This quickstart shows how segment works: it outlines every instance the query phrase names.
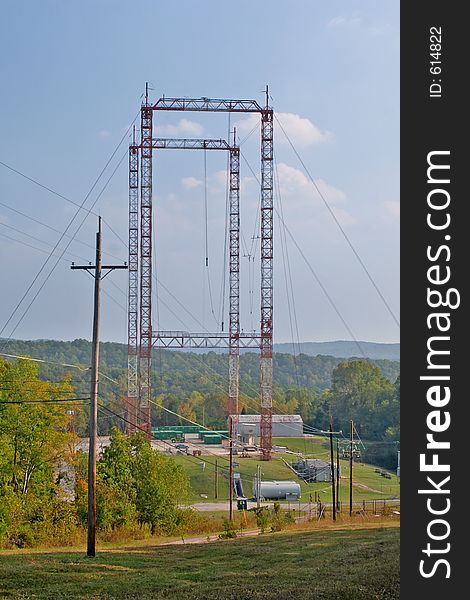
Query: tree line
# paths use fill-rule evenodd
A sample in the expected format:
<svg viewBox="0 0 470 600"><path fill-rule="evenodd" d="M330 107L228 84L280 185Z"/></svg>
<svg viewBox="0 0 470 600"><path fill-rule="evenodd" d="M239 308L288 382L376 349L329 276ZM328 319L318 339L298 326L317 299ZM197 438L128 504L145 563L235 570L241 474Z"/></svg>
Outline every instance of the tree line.
<svg viewBox="0 0 470 600"><path fill-rule="evenodd" d="M86 435L88 409L87 392L74 382L75 373L45 381L43 367L38 363L27 360L7 361L0 359L0 545L28 546L54 539L68 542L83 534L86 523L86 455L76 450L79 436ZM100 397L108 411L100 412L101 433L111 434L111 444L103 453L98 463L97 522L102 531L133 527L153 533L182 533L196 518L192 512L178 508L188 489L188 476L172 459L156 452L143 434L125 435L123 388L111 397L101 390ZM378 465L392 467L395 459L395 445L400 436L399 421L400 381L391 382L374 363L363 360L342 361L332 370L330 387L325 390L274 386L273 411L280 413L300 413L307 425L327 430L331 414L336 428L348 431L350 419L355 421L357 432L375 452ZM227 396L223 390L211 391L209 377L200 381L202 390L157 395L152 402L152 423L185 424L187 419L218 428L226 426ZM240 397L241 412L247 414L259 412L257 400L242 393ZM85 383L90 374L84 371Z"/></svg>

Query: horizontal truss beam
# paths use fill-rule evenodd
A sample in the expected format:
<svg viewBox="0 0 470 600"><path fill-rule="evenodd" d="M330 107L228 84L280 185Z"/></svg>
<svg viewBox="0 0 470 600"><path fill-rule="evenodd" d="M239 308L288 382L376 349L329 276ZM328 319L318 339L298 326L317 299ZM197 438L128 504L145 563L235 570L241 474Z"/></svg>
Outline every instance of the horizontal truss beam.
<svg viewBox="0 0 470 600"><path fill-rule="evenodd" d="M266 111L254 100L242 100L238 99L234 100L224 99L210 99L205 97L196 99L182 98L168 98L162 97L153 105L150 108L154 110L180 111L225 112L262 113Z"/></svg>
<svg viewBox="0 0 470 600"><path fill-rule="evenodd" d="M152 147L155 149L191 149L214 150L227 150L225 151L235 150L223 139L209 139L175 138L154 138L152 141Z"/></svg>
<svg viewBox="0 0 470 600"><path fill-rule="evenodd" d="M229 333L191 333L183 331L162 331L153 333L153 346L159 348L230 348L230 337ZM239 347L243 349L259 349L261 346L261 336L256 333L240 333L238 336Z"/></svg>

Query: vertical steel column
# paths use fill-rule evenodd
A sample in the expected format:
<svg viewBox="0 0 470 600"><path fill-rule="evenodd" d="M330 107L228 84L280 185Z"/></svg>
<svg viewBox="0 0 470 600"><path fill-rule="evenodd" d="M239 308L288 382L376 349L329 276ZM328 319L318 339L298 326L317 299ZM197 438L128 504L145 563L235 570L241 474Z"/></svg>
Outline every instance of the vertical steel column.
<svg viewBox="0 0 470 600"><path fill-rule="evenodd" d="M151 384L152 325L151 311L152 291L152 123L153 111L146 94L145 102L141 109L141 182L140 197L141 201L140 244L140 331L139 364L140 391L139 398L139 427L151 435L150 414Z"/></svg>
<svg viewBox="0 0 470 600"><path fill-rule="evenodd" d="M260 430L260 442L263 460L270 460L272 445L272 396L273 378L272 355L273 315L273 110L268 107L268 91L266 91L266 106L261 115L261 339L260 372L261 411Z"/></svg>
<svg viewBox="0 0 470 600"><path fill-rule="evenodd" d="M239 285L240 255L240 218L239 211L240 189L240 149L234 145L229 151L230 165L229 213L230 215L229 222L229 348L229 414L233 415L234 435L238 428L239 398L239 337L240 331L239 298L240 294Z"/></svg>
<svg viewBox="0 0 470 600"><path fill-rule="evenodd" d="M138 221L139 201L138 195L139 173L139 149L135 141L135 128L133 142L129 147L129 245L128 264L129 268L128 275L128 382L127 389L127 429L128 433L135 431L135 424L137 424L137 412L139 393L138 370L138 256L138 235L139 225Z"/></svg>

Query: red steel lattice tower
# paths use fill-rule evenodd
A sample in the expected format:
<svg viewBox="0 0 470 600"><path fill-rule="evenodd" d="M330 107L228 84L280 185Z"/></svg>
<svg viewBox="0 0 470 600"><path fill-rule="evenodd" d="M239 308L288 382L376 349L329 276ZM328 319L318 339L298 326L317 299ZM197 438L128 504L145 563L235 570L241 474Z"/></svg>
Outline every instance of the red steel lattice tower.
<svg viewBox="0 0 470 600"><path fill-rule="evenodd" d="M133 142L129 147L129 235L128 274L128 384L127 409L128 431L134 431L137 423L138 415L139 392L138 363L138 309L139 275L138 271L139 233L139 147L136 143L134 127Z"/></svg>
<svg viewBox="0 0 470 600"><path fill-rule="evenodd" d="M229 414L237 416L239 412L239 341L240 327L239 304L240 291L239 282L240 260L240 219L239 212L240 190L240 149L236 145L236 134L234 131L234 142L230 154L229 211Z"/></svg>
<svg viewBox="0 0 470 600"><path fill-rule="evenodd" d="M273 330L273 110L269 108L269 99L268 88L266 88L266 107L261 113L261 346L260 369L261 414L260 425L260 443L262 451L262 459L267 460L271 459L272 441L272 389L273 381L272 358Z"/></svg>
<svg viewBox="0 0 470 600"><path fill-rule="evenodd" d="M153 112L148 103L148 88L147 86L145 100L141 110L141 170L140 205L140 327L139 354L139 416L138 423L140 428L145 430L150 435L151 431L150 414L151 385L152 331L152 132Z"/></svg>
<svg viewBox="0 0 470 600"><path fill-rule="evenodd" d="M240 343L245 348L261 348L260 371L261 421L260 427L262 456L266 461L271 458L272 438L272 376L273 296L273 110L269 107L268 92L266 88L266 104L263 109L255 100L199 99L162 97L156 104L148 104L148 86L141 109L140 172L140 265L135 251L138 238L135 231L135 213L138 184L138 158L130 150L129 165L129 263L131 267L129 279L129 387L128 400L132 410L132 400L135 396L135 377L137 382L138 401L134 416L139 427L150 433L151 367L152 337L161 348L222 348L228 341L229 359L229 405L231 414L238 415L239 377L239 355ZM152 140L152 116L154 110L251 113L261 114L261 330L259 334L240 334L239 304L240 234L239 228L240 148L225 146L230 150L229 231L230 246L229 263L229 333L192 334L188 332L152 332L152 147L223 149L223 140ZM140 275L140 304L137 300L136 272ZM136 310L141 314L138 323L138 348L136 343L137 325ZM138 370L134 367L138 354Z"/></svg>

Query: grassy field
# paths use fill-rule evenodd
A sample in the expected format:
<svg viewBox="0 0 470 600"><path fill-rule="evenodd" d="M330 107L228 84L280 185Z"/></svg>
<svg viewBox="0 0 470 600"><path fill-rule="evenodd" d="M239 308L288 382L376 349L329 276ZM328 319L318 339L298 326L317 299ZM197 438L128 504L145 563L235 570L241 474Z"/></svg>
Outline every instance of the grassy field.
<svg viewBox="0 0 470 600"><path fill-rule="evenodd" d="M326 502L330 501L331 487L328 483L308 484L296 478L295 474L282 461L281 455L290 463L294 458L289 454L276 454L271 462L262 462L254 458L242 458L237 456L234 460L240 464L234 470L241 473L245 495L250 498L252 494L252 482L256 472L257 464L261 465L263 479L296 480L301 484L302 500L308 501L310 493L318 492L322 500ZM395 474L391 473L391 479L386 479L379 474L375 472L376 466L356 463L354 467L353 479L354 483L354 500L358 501L396 497L400 497L400 490L399 481ZM175 456L175 460L184 467L190 478L191 490L189 499L191 503L215 501L215 456L208 456L188 459L182 456ZM274 444L286 446L291 450L314 456L323 460L329 460L329 451L325 445L325 438L315 438L306 439L288 438L274 438ZM219 475L218 500L228 500L229 496L228 479L228 458L218 457ZM349 498L349 462L341 460L340 501L347 502Z"/></svg>
<svg viewBox="0 0 470 600"><path fill-rule="evenodd" d="M82 551L28 552L1 552L0 569L0 597L15 600L71 599L134 600L166 599L177 600L285 600L293 598L324 600L390 600L399 598L399 529L386 528L283 533L205 544L165 547L142 545L100 551L95 559L86 559Z"/></svg>

